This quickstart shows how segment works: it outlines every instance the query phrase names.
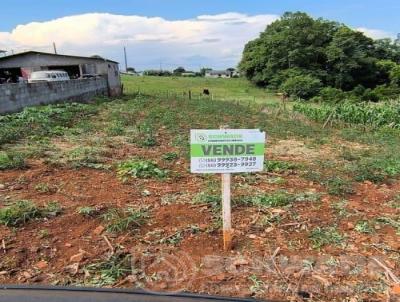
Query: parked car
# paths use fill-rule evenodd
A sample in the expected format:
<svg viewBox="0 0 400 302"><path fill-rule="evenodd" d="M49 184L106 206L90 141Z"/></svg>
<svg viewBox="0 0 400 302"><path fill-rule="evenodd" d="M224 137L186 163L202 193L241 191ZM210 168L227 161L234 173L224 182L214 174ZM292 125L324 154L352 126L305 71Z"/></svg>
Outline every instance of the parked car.
<svg viewBox="0 0 400 302"><path fill-rule="evenodd" d="M55 71L42 71L32 72L28 80L29 83L42 82L66 81L70 80L70 78L67 72L54 70Z"/></svg>

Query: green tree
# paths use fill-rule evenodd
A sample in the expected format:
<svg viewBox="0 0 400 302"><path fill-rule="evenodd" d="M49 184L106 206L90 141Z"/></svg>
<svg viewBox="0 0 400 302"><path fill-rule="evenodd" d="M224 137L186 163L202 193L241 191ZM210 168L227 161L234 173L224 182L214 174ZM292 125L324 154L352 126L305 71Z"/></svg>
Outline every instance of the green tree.
<svg viewBox="0 0 400 302"><path fill-rule="evenodd" d="M377 69L376 64L377 60L374 56L374 41L370 38L366 37L363 33L355 31L343 26L334 34L332 40L326 49L327 60L330 77L328 83L330 85L340 89L350 90L355 86L360 84L367 87L371 87L375 86Z"/></svg>
<svg viewBox="0 0 400 302"><path fill-rule="evenodd" d="M390 79L392 84L395 85L400 86L400 65L396 64L391 70L389 74Z"/></svg>
<svg viewBox="0 0 400 302"><path fill-rule="evenodd" d="M180 67L176 68L173 72L174 75L178 75L179 77L182 73L186 72L185 68L183 67Z"/></svg>
<svg viewBox="0 0 400 302"><path fill-rule="evenodd" d="M332 39L333 34L341 24L320 19L315 20L306 14L298 12L296 13L285 13L280 20L274 22L268 26L258 39L249 42L245 47L242 60L239 67L246 77L255 83L263 86L268 85L273 81L276 87L283 83L278 80L274 79L278 73L284 70L295 68L299 70L306 70L306 72L324 80L327 76L325 69L326 65L326 58L325 49Z"/></svg>
<svg viewBox="0 0 400 302"><path fill-rule="evenodd" d="M379 62L383 60L389 60L396 63L400 58L400 46L388 39L380 40L374 40L365 36L362 32L355 31L342 24L322 19L314 19L304 13L298 12L294 13L286 13L278 20L267 26L266 30L256 39L246 44L239 67L240 71L251 81L257 85L276 89L281 87L289 79L308 76L319 80L323 86L349 91L359 85L366 89L390 83L389 74Z"/></svg>
<svg viewBox="0 0 400 302"><path fill-rule="evenodd" d="M400 45L391 39L389 38L385 38L387 39L379 39L374 41L375 51L375 55L378 59L383 60L390 60L394 62L399 64L400 62Z"/></svg>

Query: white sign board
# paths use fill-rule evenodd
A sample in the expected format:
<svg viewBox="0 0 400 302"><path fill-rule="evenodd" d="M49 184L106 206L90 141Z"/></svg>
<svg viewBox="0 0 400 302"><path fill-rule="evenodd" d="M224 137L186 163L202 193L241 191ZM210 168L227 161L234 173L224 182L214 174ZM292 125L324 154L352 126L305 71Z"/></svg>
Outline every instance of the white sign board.
<svg viewBox="0 0 400 302"><path fill-rule="evenodd" d="M257 129L222 129L220 130L191 130L190 153L191 151L191 173L231 173L254 172L263 171L265 144L265 133Z"/></svg>

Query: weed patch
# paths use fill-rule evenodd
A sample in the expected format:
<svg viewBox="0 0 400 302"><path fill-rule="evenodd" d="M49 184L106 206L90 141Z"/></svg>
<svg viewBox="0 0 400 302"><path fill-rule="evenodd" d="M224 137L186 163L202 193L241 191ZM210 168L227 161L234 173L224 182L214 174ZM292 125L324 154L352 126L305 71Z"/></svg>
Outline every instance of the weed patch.
<svg viewBox="0 0 400 302"><path fill-rule="evenodd" d="M326 187L329 194L339 196L343 196L354 193L351 182L345 179L338 177L332 177L327 179L324 183Z"/></svg>
<svg viewBox="0 0 400 302"><path fill-rule="evenodd" d="M118 177L124 181L126 181L130 178L139 178L143 179L150 178L156 178L160 179L165 178L168 174L167 170L160 169L156 163L152 161L148 160L129 160L119 164L117 170Z"/></svg>
<svg viewBox="0 0 400 302"><path fill-rule="evenodd" d="M166 153L162 155L162 159L166 161L173 161L177 159L179 158L177 157L179 157L177 153L173 152L170 152Z"/></svg>
<svg viewBox="0 0 400 302"><path fill-rule="evenodd" d="M312 230L308 238L312 241L312 245L314 249L319 249L324 246L327 245L333 244L338 245L342 244L344 240L344 236L340 233L339 232L336 227L324 227L326 228L317 227Z"/></svg>
<svg viewBox="0 0 400 302"><path fill-rule="evenodd" d="M27 107L22 112L3 116L0 116L0 145L13 142L29 136L35 136L35 138L39 138L49 136L62 135L66 129L73 126L75 121L83 120L97 113L97 109L94 105L73 103L66 103L64 104L60 104L35 107Z"/></svg>
<svg viewBox="0 0 400 302"><path fill-rule="evenodd" d="M0 170L15 169L21 169L26 167L25 160L23 155L19 153L11 153L1 152L0 150Z"/></svg>
<svg viewBox="0 0 400 302"><path fill-rule="evenodd" d="M357 232L366 234L373 233L374 231L374 229L370 222L365 220L360 220L362 221L358 221L354 228Z"/></svg>
<svg viewBox="0 0 400 302"><path fill-rule="evenodd" d="M137 228L144 224L148 216L147 212L143 210L135 210L131 208L123 209L113 208L110 209L102 216L103 220L106 224L106 230L111 233L119 233Z"/></svg>
<svg viewBox="0 0 400 302"><path fill-rule="evenodd" d="M0 224L16 227L24 224L34 219L39 218L54 217L61 213L61 209L60 205L56 202L49 202L46 206L42 207L36 206L33 202L25 200L21 200L16 202L9 206L0 209Z"/></svg>
<svg viewBox="0 0 400 302"><path fill-rule="evenodd" d="M345 200L343 200L332 204L331 207L334 211L336 215L337 215L341 218L344 218L350 216L350 214L347 209L347 204L349 203Z"/></svg>
<svg viewBox="0 0 400 302"><path fill-rule="evenodd" d="M79 207L76 212L81 215L87 217L93 217L97 215L98 213L97 209L93 207L87 206L85 207Z"/></svg>
<svg viewBox="0 0 400 302"><path fill-rule="evenodd" d="M319 201L322 196L318 193L311 192L307 192L296 194L291 194L286 191L281 190L268 194L260 194L253 196L248 195L246 196L241 196L237 198L234 198L234 204L241 204L254 206L271 207L283 207L291 204L295 202L307 202L305 201L314 202Z"/></svg>
<svg viewBox="0 0 400 302"><path fill-rule="evenodd" d="M95 286L100 287L113 285L117 280L131 273L132 271L131 254L118 251L105 260L100 262L87 265L84 269L90 277L89 284Z"/></svg>
<svg viewBox="0 0 400 302"><path fill-rule="evenodd" d="M294 170L299 167L296 164L284 161L271 160L267 160L264 165L265 170L268 172L274 172L278 173L281 172Z"/></svg>
<svg viewBox="0 0 400 302"><path fill-rule="evenodd" d="M377 222L381 224L388 225L396 229L396 232L399 236L400 234L400 219L399 217L395 218L384 216L377 218L376 221Z"/></svg>

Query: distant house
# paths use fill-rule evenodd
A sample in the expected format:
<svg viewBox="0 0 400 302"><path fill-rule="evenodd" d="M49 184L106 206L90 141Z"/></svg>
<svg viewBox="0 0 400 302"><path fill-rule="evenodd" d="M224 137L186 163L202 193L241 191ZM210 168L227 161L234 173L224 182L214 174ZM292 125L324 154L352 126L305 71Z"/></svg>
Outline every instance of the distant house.
<svg viewBox="0 0 400 302"><path fill-rule="evenodd" d="M55 70L62 70L67 72L71 79L80 78L90 75L100 76L106 79L108 83L109 95L119 95L121 92L121 82L119 70L119 63L111 60L105 59L99 56L87 57L81 56L65 55L31 51L21 53L0 57L0 78L6 77L10 77L13 79L23 78L28 79L31 73L36 71Z"/></svg>
<svg viewBox="0 0 400 302"><path fill-rule="evenodd" d="M186 77L195 77L196 75L196 73L192 72L185 72L181 74L181 76Z"/></svg>
<svg viewBox="0 0 400 302"><path fill-rule="evenodd" d="M239 76L239 74L237 71L227 70L209 70L211 71L206 71L205 76L205 77L210 78L230 78Z"/></svg>

